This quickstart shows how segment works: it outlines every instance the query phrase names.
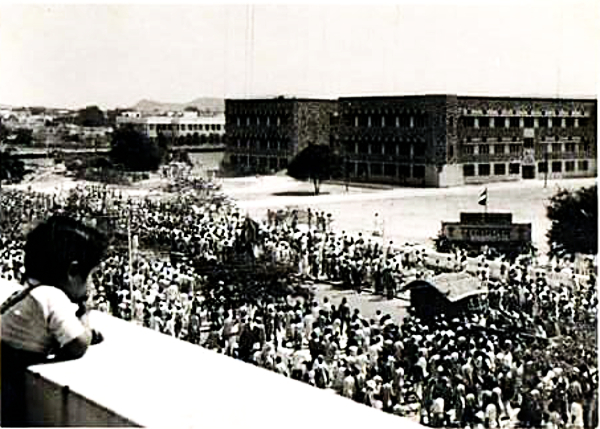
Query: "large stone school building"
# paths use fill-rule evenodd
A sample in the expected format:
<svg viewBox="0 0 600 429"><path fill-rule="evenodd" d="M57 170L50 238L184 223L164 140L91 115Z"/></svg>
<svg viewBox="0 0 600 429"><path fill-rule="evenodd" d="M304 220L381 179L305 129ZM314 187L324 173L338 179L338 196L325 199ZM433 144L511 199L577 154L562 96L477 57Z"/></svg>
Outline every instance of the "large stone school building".
<svg viewBox="0 0 600 429"><path fill-rule="evenodd" d="M284 168L297 152L309 143L330 144L338 152L348 181L392 184L402 186L446 187L504 181L593 177L597 175L597 99L585 99L470 96L444 95L345 97L334 100L286 99L226 100L226 159L234 169L248 173L275 171Z"/></svg>

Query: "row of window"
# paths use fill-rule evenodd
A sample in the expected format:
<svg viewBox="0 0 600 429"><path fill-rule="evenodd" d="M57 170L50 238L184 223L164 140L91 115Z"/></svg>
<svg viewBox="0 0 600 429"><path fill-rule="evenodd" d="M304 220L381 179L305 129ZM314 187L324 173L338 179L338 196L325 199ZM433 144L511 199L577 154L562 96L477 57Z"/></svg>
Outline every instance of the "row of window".
<svg viewBox="0 0 600 429"><path fill-rule="evenodd" d="M426 126L427 122L427 114L416 114L412 115L403 114L399 115L382 115L380 116L364 115L347 116L345 122L348 126L361 127L379 127L383 128L387 127L404 128L422 128Z"/></svg>
<svg viewBox="0 0 600 429"><path fill-rule="evenodd" d="M247 126L253 125L262 126L260 125L270 126L272 125L281 126L282 120L280 116L271 117L269 116L264 117L258 116L252 116L235 116L235 122L236 126L240 126L243 124Z"/></svg>
<svg viewBox="0 0 600 429"><path fill-rule="evenodd" d="M509 144L511 145L482 145L478 146L478 154L485 155L490 154L490 147L493 147L493 154L506 154L506 147L508 146L508 154L521 154L522 146L518 144ZM475 155L475 146L463 146L462 149L462 155Z"/></svg>
<svg viewBox="0 0 600 429"><path fill-rule="evenodd" d="M421 165L399 164L401 165L382 163L350 162L349 165L350 173L356 177L362 178L373 177L385 177L406 178L425 179L425 166Z"/></svg>
<svg viewBox="0 0 600 429"><path fill-rule="evenodd" d="M555 109L554 112L555 115L558 116L565 114L571 116L578 113L582 115L585 113L583 109L580 109L565 111L559 109ZM519 113L515 108L510 111L513 115L520 114L525 114L525 112ZM541 110L540 112L542 116L546 116L547 113L551 113L551 111ZM532 116L533 112L531 108L526 109L526 114ZM482 109L481 112L482 115L488 115L488 109ZM503 115L504 113L503 109L498 109L497 112L498 115ZM465 109L466 114L471 114L473 110L469 109ZM494 110L492 109L490 113Z"/></svg>
<svg viewBox="0 0 600 429"><path fill-rule="evenodd" d="M236 142L236 148L244 148L248 149L253 148L263 150L284 150L288 148L288 141L279 141L257 140L251 143L251 142L247 140L242 142L239 138Z"/></svg>
<svg viewBox="0 0 600 429"><path fill-rule="evenodd" d="M263 156L235 155L230 155L230 162L232 166L241 167L257 167L260 169L275 170L287 168L287 158L283 157L267 157Z"/></svg>
<svg viewBox="0 0 600 429"><path fill-rule="evenodd" d="M481 155L496 154L520 154L522 149L534 149L533 145L527 144L524 145L516 144L507 145L503 144L479 145L475 146L462 146L462 155L475 155L475 147L477 147L477 153ZM569 143L565 144L559 143L541 145L541 152L556 153L582 153L586 153L589 151L590 147L589 143L579 143L581 144ZM508 146L508 152L505 150Z"/></svg>
<svg viewBox="0 0 600 429"><path fill-rule="evenodd" d="M162 131L178 131L201 131L203 130L208 131L220 131L223 129L223 125L219 124L148 124L148 128L151 130Z"/></svg>
<svg viewBox="0 0 600 429"><path fill-rule="evenodd" d="M544 117L540 118L526 117L472 117L464 116L459 118L459 124L466 128L568 128L585 127L588 123L588 118L550 118Z"/></svg>
<svg viewBox="0 0 600 429"><path fill-rule="evenodd" d="M469 136L462 140L465 143L469 143L473 142L473 137ZM480 136L479 140L484 143L488 141L488 137L484 136ZM526 143L530 141L533 145L534 139L532 138L523 138L523 142ZM516 136L512 136L511 139L512 142L519 142L520 138ZM549 136L540 136L540 140L543 142L547 141ZM556 141L560 141L561 137L555 134L554 139ZM497 137L495 141L501 142L504 140L503 137ZM567 136L567 141L573 141L573 136Z"/></svg>
<svg viewBox="0 0 600 429"><path fill-rule="evenodd" d="M403 156L411 156L411 152L414 157L425 156L425 144L411 144L383 143L376 142L372 143L360 142L350 146L347 151L351 153L360 154L394 155Z"/></svg>
<svg viewBox="0 0 600 429"><path fill-rule="evenodd" d="M491 164L465 164L463 167L463 173L464 177L472 177L476 175L476 165L477 167L477 176L488 176L492 175ZM493 164L493 176L502 176L506 175L506 164L502 163ZM521 163L510 163L508 166L508 171L509 175L519 175L521 172ZM556 173L563 172L563 161L555 161L550 164L551 172ZM577 162L577 171L588 171L589 167L589 164L587 160L581 160ZM575 161L566 161L564 164L564 172L574 172L576 165ZM537 165L538 173L546 173L548 167L546 162L539 162Z"/></svg>

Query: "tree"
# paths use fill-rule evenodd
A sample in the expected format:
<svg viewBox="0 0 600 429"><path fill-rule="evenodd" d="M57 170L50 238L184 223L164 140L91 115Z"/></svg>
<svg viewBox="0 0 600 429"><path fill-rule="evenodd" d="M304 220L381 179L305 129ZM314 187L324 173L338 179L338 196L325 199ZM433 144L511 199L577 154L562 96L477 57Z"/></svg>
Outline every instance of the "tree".
<svg viewBox="0 0 600 429"><path fill-rule="evenodd" d="M75 121L77 125L88 127L96 127L105 126L107 122L106 116L103 111L96 106L88 106L84 108L77 111L76 119Z"/></svg>
<svg viewBox="0 0 600 429"><path fill-rule="evenodd" d="M0 149L0 180L6 180L10 182L15 183L20 182L23 178L25 174L25 168L24 164L22 160L13 155L9 149Z"/></svg>
<svg viewBox="0 0 600 429"><path fill-rule="evenodd" d="M339 168L339 161L337 155L335 155L330 147L325 145L316 145L310 144L295 156L288 166L287 173L290 177L299 180L310 180L313 182L315 195L319 195L321 183L336 176Z"/></svg>
<svg viewBox="0 0 600 429"><path fill-rule="evenodd" d="M0 143L3 143L10 134L10 130L4 125L3 125L1 121L0 122Z"/></svg>
<svg viewBox="0 0 600 429"><path fill-rule="evenodd" d="M113 134L110 156L114 163L123 165L127 171L156 171L163 161L166 152L166 142L162 142L163 148L157 140L152 140L145 134L137 130L132 126L128 125L117 129Z"/></svg>
<svg viewBox="0 0 600 429"><path fill-rule="evenodd" d="M33 139L33 132L31 129L23 128L19 128L15 131L14 138L12 144L22 146L31 146Z"/></svg>
<svg viewBox="0 0 600 429"><path fill-rule="evenodd" d="M550 198L550 202L547 208L547 216L551 222L551 226L547 234L551 257L573 257L576 253L587 254L596 254L598 250L597 236L598 232L598 208L597 185L583 188L576 191L560 190Z"/></svg>

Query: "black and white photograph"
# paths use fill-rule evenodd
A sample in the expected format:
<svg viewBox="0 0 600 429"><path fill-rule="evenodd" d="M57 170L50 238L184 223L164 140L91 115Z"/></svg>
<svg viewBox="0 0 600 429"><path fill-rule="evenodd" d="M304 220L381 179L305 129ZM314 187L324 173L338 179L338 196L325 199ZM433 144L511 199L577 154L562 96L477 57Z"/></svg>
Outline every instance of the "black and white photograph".
<svg viewBox="0 0 600 429"><path fill-rule="evenodd" d="M371 3L260 3L0 3L0 425L4 427L125 427L303 429L323 428L592 429L598 427L598 111L600 3L592 0L414 1Z"/></svg>

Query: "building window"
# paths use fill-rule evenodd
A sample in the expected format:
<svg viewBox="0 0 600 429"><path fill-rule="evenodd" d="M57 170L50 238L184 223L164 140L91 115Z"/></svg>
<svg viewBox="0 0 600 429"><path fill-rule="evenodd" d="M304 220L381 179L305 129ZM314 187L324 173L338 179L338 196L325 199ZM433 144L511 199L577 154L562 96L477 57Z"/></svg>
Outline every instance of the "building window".
<svg viewBox="0 0 600 429"><path fill-rule="evenodd" d="M530 149L534 148L534 139L532 138L524 138L523 148Z"/></svg>
<svg viewBox="0 0 600 429"><path fill-rule="evenodd" d="M510 163L509 166L509 174L512 175L516 175L520 174L520 164L518 163Z"/></svg>
<svg viewBox="0 0 600 429"><path fill-rule="evenodd" d="M379 142L373 142L371 145L371 154L375 154L377 155L382 154L382 144Z"/></svg>
<svg viewBox="0 0 600 429"><path fill-rule="evenodd" d="M464 117L460 118L462 119L461 121L466 128L473 128L475 125L475 119L472 117Z"/></svg>
<svg viewBox="0 0 600 429"><path fill-rule="evenodd" d="M482 138L481 136L481 141L482 143L486 143L487 141L487 137L483 136Z"/></svg>
<svg viewBox="0 0 600 429"><path fill-rule="evenodd" d="M542 117L544 118L539 118L538 121L539 128L548 128L548 118L546 117Z"/></svg>
<svg viewBox="0 0 600 429"><path fill-rule="evenodd" d="M240 126L241 122L239 115L237 118L236 116L236 125L239 126Z"/></svg>
<svg viewBox="0 0 600 429"><path fill-rule="evenodd" d="M552 149L552 153L560 153L562 150L562 144L560 143L554 143L551 145Z"/></svg>
<svg viewBox="0 0 600 429"><path fill-rule="evenodd" d="M574 153L575 151L575 144L573 143L567 143L565 146L565 151L570 153Z"/></svg>
<svg viewBox="0 0 600 429"><path fill-rule="evenodd" d="M479 127L482 128L489 128L489 126L490 122L489 117L480 117L479 120Z"/></svg>
<svg viewBox="0 0 600 429"><path fill-rule="evenodd" d="M573 161L566 161L565 164L565 171L568 172L573 172L575 169L575 162Z"/></svg>
<svg viewBox="0 0 600 429"><path fill-rule="evenodd" d="M518 144L510 144L509 147L509 153L512 154L519 154L520 152L520 147L522 147Z"/></svg>
<svg viewBox="0 0 600 429"><path fill-rule="evenodd" d="M574 118L566 118L565 123L566 121L566 127L569 128L573 128L575 124L575 122Z"/></svg>
<svg viewBox="0 0 600 429"><path fill-rule="evenodd" d="M414 127L418 128L422 128L426 126L426 115L424 114L419 114L415 116L414 121Z"/></svg>
<svg viewBox="0 0 600 429"><path fill-rule="evenodd" d="M396 165L394 164L385 164L384 167L384 176L389 177L395 177L396 175Z"/></svg>
<svg viewBox="0 0 600 429"><path fill-rule="evenodd" d="M532 117L525 117L524 120L524 127L527 128L533 128L534 126L534 118Z"/></svg>
<svg viewBox="0 0 600 429"><path fill-rule="evenodd" d="M578 170L581 171L587 171L588 169L588 161L586 160L582 160L578 162Z"/></svg>
<svg viewBox="0 0 600 429"><path fill-rule="evenodd" d="M498 142L502 142L502 137L498 137L497 140Z"/></svg>
<svg viewBox="0 0 600 429"><path fill-rule="evenodd" d="M490 174L490 164L479 164L478 167L478 172L479 176L489 176Z"/></svg>
<svg viewBox="0 0 600 429"><path fill-rule="evenodd" d="M425 156L425 147L423 143L418 143L416 144L415 144L413 149L413 153L415 157L421 157Z"/></svg>
<svg viewBox="0 0 600 429"><path fill-rule="evenodd" d="M539 162L538 165L538 172L541 173L546 173L547 171L547 163L545 162Z"/></svg>
<svg viewBox="0 0 600 429"><path fill-rule="evenodd" d="M474 147L472 146L464 146L462 149L462 154L465 155L473 155L474 153Z"/></svg>
<svg viewBox="0 0 600 429"><path fill-rule="evenodd" d="M552 172L554 173L563 171L562 170L562 162L560 161L556 161L552 162Z"/></svg>
<svg viewBox="0 0 600 429"><path fill-rule="evenodd" d="M519 122L519 118L517 117L511 117L509 121L509 127L512 128L519 128L520 124Z"/></svg>
<svg viewBox="0 0 600 429"><path fill-rule="evenodd" d="M506 165L504 164L494 164L494 175L498 176L505 175L506 173Z"/></svg>
<svg viewBox="0 0 600 429"><path fill-rule="evenodd" d="M425 176L425 166L421 165L414 165L413 168L413 177L416 178L424 178Z"/></svg>
<svg viewBox="0 0 600 429"><path fill-rule="evenodd" d="M371 166L371 175L374 176L381 176L382 174L382 164L378 163L372 163Z"/></svg>
<svg viewBox="0 0 600 429"><path fill-rule="evenodd" d="M400 142L399 149L399 155L407 157L410 156L410 145L406 142Z"/></svg>
<svg viewBox="0 0 600 429"><path fill-rule="evenodd" d="M472 141L472 139L470 136L466 138L466 142L469 143L473 142Z"/></svg>
<svg viewBox="0 0 600 429"><path fill-rule="evenodd" d="M487 145L479 145L478 148L479 154L482 155L488 155L490 151L489 150L489 146Z"/></svg>
<svg viewBox="0 0 600 429"><path fill-rule="evenodd" d="M505 145L501 144L497 144L495 145L494 146L494 154L504 154L505 152Z"/></svg>
<svg viewBox="0 0 600 429"><path fill-rule="evenodd" d="M399 165L398 172L399 177L406 178L410 177L410 166L408 165Z"/></svg>
<svg viewBox="0 0 600 429"><path fill-rule="evenodd" d="M471 177L475 175L475 166L472 164L465 164L467 165L463 165L463 176L466 177Z"/></svg>

